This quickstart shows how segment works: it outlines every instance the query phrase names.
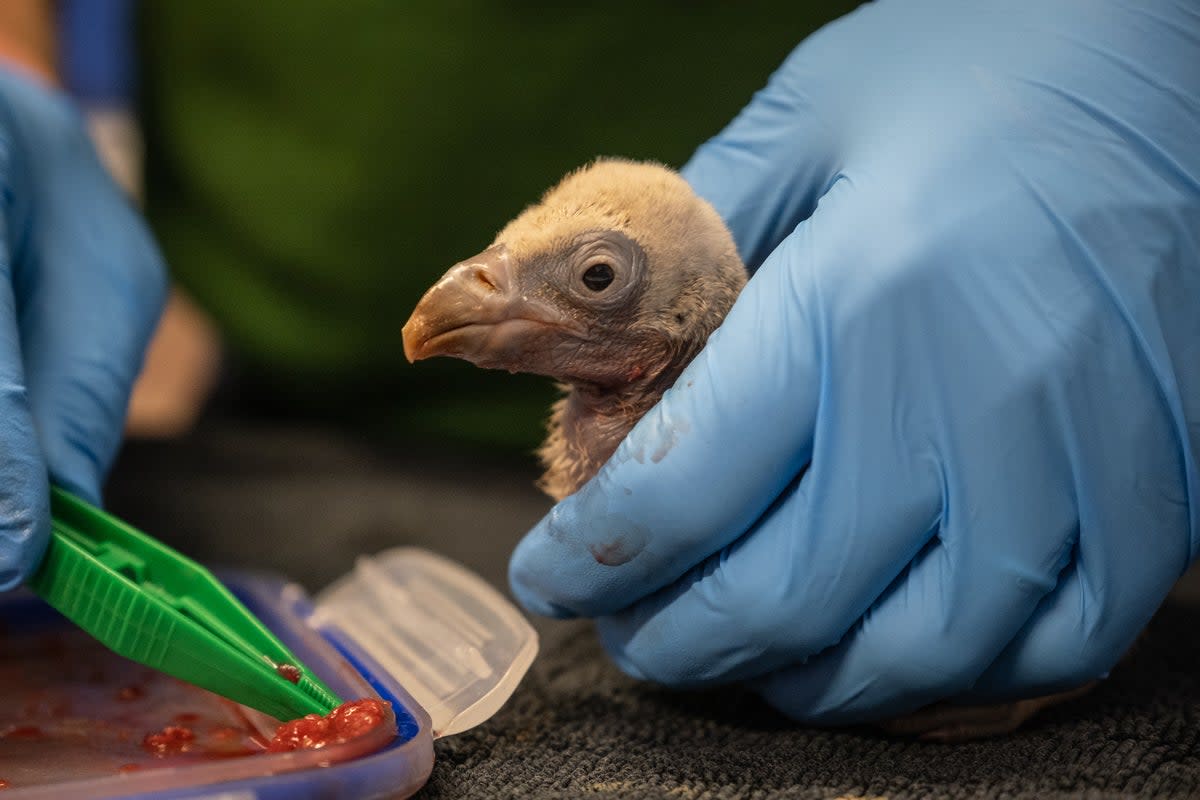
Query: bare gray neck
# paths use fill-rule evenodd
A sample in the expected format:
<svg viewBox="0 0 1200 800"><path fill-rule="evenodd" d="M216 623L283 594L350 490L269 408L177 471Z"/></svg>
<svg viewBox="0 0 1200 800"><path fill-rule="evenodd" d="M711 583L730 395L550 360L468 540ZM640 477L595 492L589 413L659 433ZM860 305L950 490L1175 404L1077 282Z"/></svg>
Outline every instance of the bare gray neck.
<svg viewBox="0 0 1200 800"><path fill-rule="evenodd" d="M549 435L538 453L545 469L538 486L557 501L573 493L595 475L642 416L655 405L681 371L681 366L644 383L634 384L618 390L601 391L590 387L569 387L567 394L554 405L549 423Z"/></svg>

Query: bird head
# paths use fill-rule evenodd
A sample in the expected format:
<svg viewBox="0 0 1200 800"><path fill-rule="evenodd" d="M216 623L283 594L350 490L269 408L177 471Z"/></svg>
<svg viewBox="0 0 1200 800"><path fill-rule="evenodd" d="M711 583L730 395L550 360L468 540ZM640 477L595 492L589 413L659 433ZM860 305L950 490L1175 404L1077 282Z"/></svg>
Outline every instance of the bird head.
<svg viewBox="0 0 1200 800"><path fill-rule="evenodd" d="M405 353L410 362L440 355L463 358L481 367L547 375L568 384L604 392L673 378L701 347L726 314L746 279L732 237L716 212L676 172L659 165L604 158L570 174L506 226L484 252L456 264L422 297L402 331Z"/></svg>

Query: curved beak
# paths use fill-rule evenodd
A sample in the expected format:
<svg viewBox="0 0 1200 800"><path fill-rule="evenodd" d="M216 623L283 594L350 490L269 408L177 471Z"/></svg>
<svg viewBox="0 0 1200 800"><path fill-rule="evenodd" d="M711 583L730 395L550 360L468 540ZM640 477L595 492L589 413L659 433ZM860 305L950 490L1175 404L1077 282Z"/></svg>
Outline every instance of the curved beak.
<svg viewBox="0 0 1200 800"><path fill-rule="evenodd" d="M479 366L513 369L524 366L524 357L540 336L564 327L565 319L545 304L522 296L516 287L510 256L505 244L498 244L454 266L422 297L402 330L405 355L410 362L441 355L462 358Z"/></svg>

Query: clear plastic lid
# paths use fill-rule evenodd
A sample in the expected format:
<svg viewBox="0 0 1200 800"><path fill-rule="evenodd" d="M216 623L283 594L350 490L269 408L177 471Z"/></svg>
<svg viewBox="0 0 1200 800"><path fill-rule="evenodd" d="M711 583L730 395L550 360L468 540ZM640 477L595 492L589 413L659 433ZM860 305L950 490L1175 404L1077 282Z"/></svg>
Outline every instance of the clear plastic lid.
<svg viewBox="0 0 1200 800"><path fill-rule="evenodd" d="M451 735L478 725L493 715L509 697L531 664L538 650L537 634L520 613L503 595L465 568L423 549L398 548L359 558L354 570L324 590L318 597L311 624L322 630L336 629L352 639L409 692L431 717L434 737Z"/></svg>

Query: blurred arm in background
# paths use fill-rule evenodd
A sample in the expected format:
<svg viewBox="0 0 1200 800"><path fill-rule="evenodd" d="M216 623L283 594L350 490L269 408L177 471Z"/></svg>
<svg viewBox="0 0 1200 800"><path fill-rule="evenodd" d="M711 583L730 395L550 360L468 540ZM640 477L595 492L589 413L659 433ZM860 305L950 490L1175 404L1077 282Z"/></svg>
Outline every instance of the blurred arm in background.
<svg viewBox="0 0 1200 800"><path fill-rule="evenodd" d="M136 65L133 0L61 0L57 4L57 42L47 0L34 3L5 5L0 11L0 23L17 39L16 52L28 54L29 62L61 77L61 83L82 107L89 133L105 167L124 190L140 204L143 199L143 140L136 107ZM135 437L163 438L182 434L192 426L216 384L221 362L220 336L211 320L179 287L174 285L130 401L126 433Z"/></svg>
<svg viewBox="0 0 1200 800"><path fill-rule="evenodd" d="M57 40L52 3L48 0L8 0L0 5L0 61L22 69L52 83L58 83L57 56Z"/></svg>

